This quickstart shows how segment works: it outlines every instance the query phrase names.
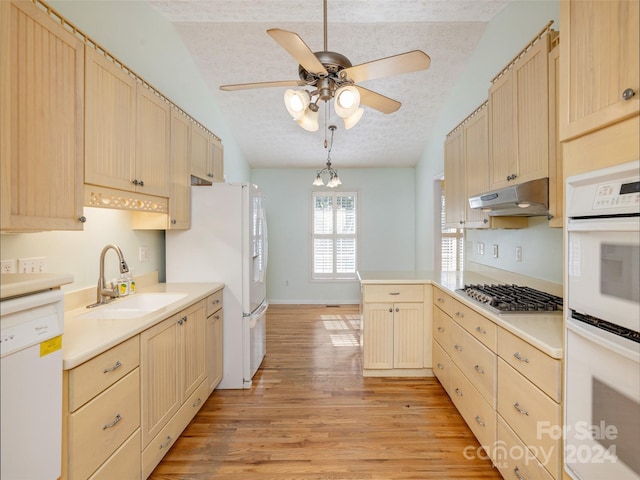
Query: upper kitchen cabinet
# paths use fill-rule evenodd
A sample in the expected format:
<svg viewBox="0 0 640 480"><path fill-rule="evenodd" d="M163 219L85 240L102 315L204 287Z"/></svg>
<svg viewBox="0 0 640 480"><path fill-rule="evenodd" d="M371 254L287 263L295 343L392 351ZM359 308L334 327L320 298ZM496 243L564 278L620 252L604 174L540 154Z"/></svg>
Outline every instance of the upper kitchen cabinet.
<svg viewBox="0 0 640 480"><path fill-rule="evenodd" d="M129 191L165 197L169 195L168 186L170 104L152 90L141 84L132 73L115 59L90 48L86 48L85 183Z"/></svg>
<svg viewBox="0 0 640 480"><path fill-rule="evenodd" d="M175 108L171 109L171 150L170 173L169 222L168 229L190 229L191 197L189 175L190 166L189 155L189 145L190 121L188 117Z"/></svg>
<svg viewBox="0 0 640 480"><path fill-rule="evenodd" d="M31 1L0 1L0 108L1 227L2 231L57 230L81 230L83 220L83 126L84 98L83 43Z"/></svg>
<svg viewBox="0 0 640 480"><path fill-rule="evenodd" d="M444 146L445 201L445 226L448 228L463 228L465 219L465 203L466 198L465 183L464 146L464 141L463 128L460 127L448 134Z"/></svg>
<svg viewBox="0 0 640 480"><path fill-rule="evenodd" d="M640 109L639 50L639 3L635 1L584 1L567 1L560 2L560 18L562 29L560 80L561 107L559 113L560 141L566 141L637 115Z"/></svg>
<svg viewBox="0 0 640 480"><path fill-rule="evenodd" d="M193 183L200 184L210 184L213 182L224 182L223 153L223 149L222 142L215 136L194 122L191 127L191 174L194 178Z"/></svg>
<svg viewBox="0 0 640 480"><path fill-rule="evenodd" d="M564 196L563 163L563 154L559 138L559 124L557 115L550 115L549 128L550 141L549 162L549 212L551 216L549 223L549 227L563 228L564 222L564 208L563 210ZM560 47L556 42L549 54L549 74L550 78L549 91L549 106L550 112L558 112L559 108L559 80L560 58Z"/></svg>
<svg viewBox="0 0 640 480"><path fill-rule="evenodd" d="M464 200L465 212L465 228L483 228L489 225L488 213L478 209L471 209L467 198L472 195L484 193L489 190L488 128L487 117L487 102L484 102L464 124L464 135L465 169L467 173L465 180L465 196Z"/></svg>
<svg viewBox="0 0 640 480"><path fill-rule="evenodd" d="M549 80L548 57L551 39L558 34L549 28L550 24L510 62L500 74L493 79L489 92L489 140L490 162L490 189L494 190L510 185L548 176L549 142L549 105L547 101L549 94Z"/></svg>

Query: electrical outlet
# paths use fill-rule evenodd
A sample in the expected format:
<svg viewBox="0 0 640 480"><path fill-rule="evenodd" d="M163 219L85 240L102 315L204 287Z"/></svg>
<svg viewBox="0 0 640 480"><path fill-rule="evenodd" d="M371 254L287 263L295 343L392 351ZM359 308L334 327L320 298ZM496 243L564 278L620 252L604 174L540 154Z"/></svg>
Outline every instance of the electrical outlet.
<svg viewBox="0 0 640 480"><path fill-rule="evenodd" d="M493 244L493 258L498 258L499 256L499 249L498 244Z"/></svg>
<svg viewBox="0 0 640 480"><path fill-rule="evenodd" d="M515 249L515 261L517 262L521 262L522 260L522 247L520 246L516 246Z"/></svg>
<svg viewBox="0 0 640 480"><path fill-rule="evenodd" d="M148 248L147 246L139 246L139 262L145 262L147 261L149 257Z"/></svg>
<svg viewBox="0 0 640 480"><path fill-rule="evenodd" d="M485 253L485 247L484 242L478 242L477 245L477 251L478 255L484 255Z"/></svg>
<svg viewBox="0 0 640 480"><path fill-rule="evenodd" d="M15 259L11 259L7 260L2 260L0 263L0 272L3 273L17 273L17 260Z"/></svg>
<svg viewBox="0 0 640 480"><path fill-rule="evenodd" d="M26 258L18 259L18 273L44 273L46 270L46 257L32 257Z"/></svg>

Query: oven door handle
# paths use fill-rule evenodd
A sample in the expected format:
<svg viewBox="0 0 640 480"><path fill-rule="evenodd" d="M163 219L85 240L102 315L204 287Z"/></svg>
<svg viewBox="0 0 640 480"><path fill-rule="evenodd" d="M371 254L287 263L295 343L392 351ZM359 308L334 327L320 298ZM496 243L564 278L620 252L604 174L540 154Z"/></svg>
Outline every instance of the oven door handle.
<svg viewBox="0 0 640 480"><path fill-rule="evenodd" d="M590 231L625 232L637 232L639 219L637 215L632 217L616 217L604 218L600 217L594 218L584 218L574 219L570 218L567 222L567 231Z"/></svg>
<svg viewBox="0 0 640 480"><path fill-rule="evenodd" d="M635 342L618 337L614 334L585 323L568 316L565 323L568 330L604 348L615 352L635 362L640 363L640 350ZM633 344L634 348L630 348L622 344L618 339L629 344Z"/></svg>

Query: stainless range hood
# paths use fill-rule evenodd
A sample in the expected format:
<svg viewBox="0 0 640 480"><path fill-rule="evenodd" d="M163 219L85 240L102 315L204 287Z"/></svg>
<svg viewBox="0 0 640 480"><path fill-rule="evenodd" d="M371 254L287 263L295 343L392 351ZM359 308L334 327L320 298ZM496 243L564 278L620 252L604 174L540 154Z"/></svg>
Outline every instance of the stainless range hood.
<svg viewBox="0 0 640 480"><path fill-rule="evenodd" d="M472 209L482 209L486 211L490 211L489 216L546 216L550 218L548 207L548 178L542 178L515 185L506 187L479 195L469 197L469 204Z"/></svg>

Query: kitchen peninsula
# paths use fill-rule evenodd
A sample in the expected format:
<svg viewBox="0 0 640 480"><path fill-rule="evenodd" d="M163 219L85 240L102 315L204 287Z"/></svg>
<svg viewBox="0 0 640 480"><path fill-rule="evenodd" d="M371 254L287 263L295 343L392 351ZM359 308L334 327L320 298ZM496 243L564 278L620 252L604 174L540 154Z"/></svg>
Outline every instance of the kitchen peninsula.
<svg viewBox="0 0 640 480"><path fill-rule="evenodd" d="M476 272L365 272L358 272L361 286L363 376L436 376L492 461L506 478L514 471L528 478L561 478L562 464L560 439L548 433L539 433L540 425L547 425L549 429L561 425L563 336L562 304L559 297L559 311L538 310L538 306L527 305L528 310L499 313L459 291L469 284L488 285L514 282L513 278L498 279ZM523 458L513 458L508 454L516 447L531 454ZM544 289L554 295L561 293L562 286L550 284ZM525 277L517 281L524 284Z"/></svg>

